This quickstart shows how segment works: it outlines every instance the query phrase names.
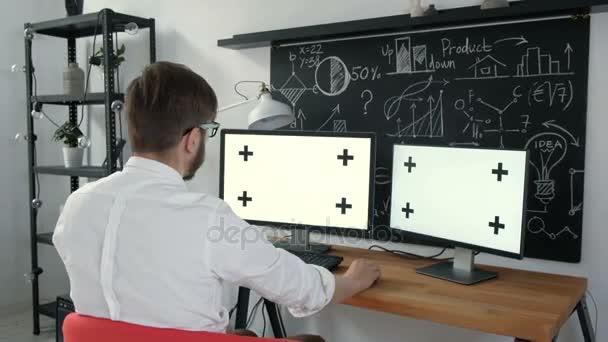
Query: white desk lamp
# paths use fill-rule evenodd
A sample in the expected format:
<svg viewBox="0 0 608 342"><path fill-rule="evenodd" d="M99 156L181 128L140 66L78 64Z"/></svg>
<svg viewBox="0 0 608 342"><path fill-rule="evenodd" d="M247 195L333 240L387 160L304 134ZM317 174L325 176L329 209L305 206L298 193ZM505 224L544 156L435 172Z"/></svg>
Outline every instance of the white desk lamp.
<svg viewBox="0 0 608 342"><path fill-rule="evenodd" d="M256 130L275 130L288 125L295 121L295 117L291 107L284 103L274 100L271 95L267 85L263 82L260 82L262 85L258 96L233 104L218 109L218 113L252 102L258 102L252 111L248 114L248 128Z"/></svg>

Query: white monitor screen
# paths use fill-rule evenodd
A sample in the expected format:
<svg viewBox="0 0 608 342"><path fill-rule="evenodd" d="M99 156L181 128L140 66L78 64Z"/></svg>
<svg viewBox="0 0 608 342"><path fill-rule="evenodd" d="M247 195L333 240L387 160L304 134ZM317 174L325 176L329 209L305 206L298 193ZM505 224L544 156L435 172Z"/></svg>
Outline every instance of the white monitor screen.
<svg viewBox="0 0 608 342"><path fill-rule="evenodd" d="M251 222L258 223L344 228L368 230L372 205L372 174L374 159L374 135L366 133L348 133L344 134L315 132L224 130L222 134L222 164L220 192L222 197L240 217Z"/></svg>
<svg viewBox="0 0 608 342"><path fill-rule="evenodd" d="M394 145L390 224L392 228L449 241L461 246L471 248L478 247L483 250L514 257L521 257L523 248L523 232L526 180L527 152L521 151Z"/></svg>

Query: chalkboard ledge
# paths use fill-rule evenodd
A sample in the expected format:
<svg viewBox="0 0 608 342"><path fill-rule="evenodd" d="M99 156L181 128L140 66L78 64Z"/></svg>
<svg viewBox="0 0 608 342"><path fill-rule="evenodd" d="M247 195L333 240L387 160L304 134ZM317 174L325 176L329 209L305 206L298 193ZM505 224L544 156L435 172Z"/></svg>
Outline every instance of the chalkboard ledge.
<svg viewBox="0 0 608 342"><path fill-rule="evenodd" d="M538 18L561 15L572 15L608 11L608 4L608 0L527 0L523 1L511 2L510 7L498 9L481 10L479 6L473 6L442 10L437 15L413 18L408 15L399 15L343 22L268 31L235 35L231 38L218 40L217 45L224 48L239 49L262 47L301 42L337 39L361 35L390 33L418 29L462 25L479 24L491 22Z"/></svg>

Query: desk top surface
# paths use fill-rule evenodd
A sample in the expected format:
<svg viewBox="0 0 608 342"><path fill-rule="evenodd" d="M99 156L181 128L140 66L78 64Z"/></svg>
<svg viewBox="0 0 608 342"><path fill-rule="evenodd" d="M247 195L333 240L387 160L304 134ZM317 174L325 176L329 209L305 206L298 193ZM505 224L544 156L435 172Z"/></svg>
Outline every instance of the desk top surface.
<svg viewBox="0 0 608 342"><path fill-rule="evenodd" d="M411 260L388 253L347 247L334 246L331 253L345 258L336 273L343 273L354 259L363 257L378 263L381 269L382 276L374 286L350 299L344 304L455 326L501 335L516 337L533 341L551 341L568 318L587 290L587 280L583 278L534 272L487 266L480 267L500 273L498 279L488 281L475 285L465 286L418 274L414 269L436 263L436 261L422 260Z"/></svg>

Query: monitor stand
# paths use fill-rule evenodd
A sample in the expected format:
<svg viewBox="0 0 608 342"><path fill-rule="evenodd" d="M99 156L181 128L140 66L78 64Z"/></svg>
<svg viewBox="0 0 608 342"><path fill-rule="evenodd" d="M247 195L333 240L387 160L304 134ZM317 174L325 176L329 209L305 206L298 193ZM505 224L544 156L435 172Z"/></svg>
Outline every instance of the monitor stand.
<svg viewBox="0 0 608 342"><path fill-rule="evenodd" d="M284 249L296 252L311 252L321 254L330 250L330 246L322 244L310 243L310 232L305 229L294 229L291 236L288 240L284 240L276 241L274 244L275 247Z"/></svg>
<svg viewBox="0 0 608 342"><path fill-rule="evenodd" d="M470 285L495 278L499 275L496 273L475 268L474 261L474 253L472 250L458 247L456 247L454 251L454 257L453 261L448 261L439 263L426 267L417 269L416 272L422 274L465 285Z"/></svg>

